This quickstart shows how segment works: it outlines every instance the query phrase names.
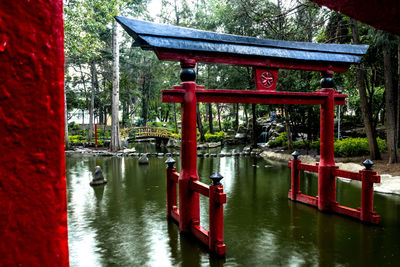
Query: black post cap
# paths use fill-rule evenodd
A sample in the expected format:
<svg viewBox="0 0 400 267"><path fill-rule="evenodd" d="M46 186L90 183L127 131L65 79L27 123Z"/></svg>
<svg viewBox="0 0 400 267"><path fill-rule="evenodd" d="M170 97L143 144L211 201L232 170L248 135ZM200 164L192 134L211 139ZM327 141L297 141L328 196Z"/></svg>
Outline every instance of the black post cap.
<svg viewBox="0 0 400 267"><path fill-rule="evenodd" d="M334 81L332 77L325 77L320 80L320 84L321 88L333 88L334 86Z"/></svg>
<svg viewBox="0 0 400 267"><path fill-rule="evenodd" d="M300 155L300 153L296 151L295 151L291 154L295 160L297 160L299 155Z"/></svg>
<svg viewBox="0 0 400 267"><path fill-rule="evenodd" d="M372 170L372 166L375 164L369 159L368 159L366 160L362 163L365 167L366 169L367 170Z"/></svg>
<svg viewBox="0 0 400 267"><path fill-rule="evenodd" d="M216 172L217 173L212 174L210 177L210 178L212 181L214 186L221 185L220 180L224 179L223 178L223 176Z"/></svg>
<svg viewBox="0 0 400 267"><path fill-rule="evenodd" d="M169 157L165 162L166 165L167 163L168 167L169 168L174 168L174 165L176 161L171 157Z"/></svg>

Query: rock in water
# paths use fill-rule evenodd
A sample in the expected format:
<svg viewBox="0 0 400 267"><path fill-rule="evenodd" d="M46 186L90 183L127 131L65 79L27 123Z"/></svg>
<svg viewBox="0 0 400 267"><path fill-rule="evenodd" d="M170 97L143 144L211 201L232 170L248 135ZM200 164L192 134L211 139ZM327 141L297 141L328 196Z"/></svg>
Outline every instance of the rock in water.
<svg viewBox="0 0 400 267"><path fill-rule="evenodd" d="M148 154L143 154L139 159L139 164L148 164L149 162L147 155Z"/></svg>
<svg viewBox="0 0 400 267"><path fill-rule="evenodd" d="M105 184L107 183L107 181L104 177L100 166L96 166L95 169L94 177L92 181L90 183L91 186L93 186Z"/></svg>

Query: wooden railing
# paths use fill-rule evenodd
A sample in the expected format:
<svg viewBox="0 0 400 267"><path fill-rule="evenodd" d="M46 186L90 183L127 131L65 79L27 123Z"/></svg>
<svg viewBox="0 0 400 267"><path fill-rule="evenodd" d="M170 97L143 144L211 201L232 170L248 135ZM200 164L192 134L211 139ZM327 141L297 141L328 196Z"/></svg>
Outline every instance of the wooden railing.
<svg viewBox="0 0 400 267"><path fill-rule="evenodd" d="M213 181L212 185L207 185L195 179L189 179L189 189L194 194L199 194L209 198L209 230L207 230L200 225L200 219L192 220L190 230L193 235L203 243L208 246L209 250L219 255L225 255L226 251L226 247L223 240L223 204L226 203L226 195L223 191L223 186L219 181L223 177L219 175L215 174L210 177ZM177 189L180 183L179 179L180 175L176 170L176 169L173 165L175 161L172 159L168 159L167 162L168 166L166 170L167 182L167 216L171 218L180 226L182 218L178 208ZM193 209L199 209L199 207L193 207Z"/></svg>
<svg viewBox="0 0 400 267"><path fill-rule="evenodd" d="M170 133L167 128L157 127L150 127L146 126L144 127L134 127L132 128L134 132L135 132L137 137L147 137L145 136L152 137L169 138L171 137Z"/></svg>
<svg viewBox="0 0 400 267"><path fill-rule="evenodd" d="M335 191L332 198L329 211L349 216L360 220L374 224L378 224L380 221L380 216L373 211L373 183L380 183L380 177L376 172L371 169L373 163L367 160L363 163L366 168L358 172L354 172L340 169L336 166L331 166L330 173L331 179L335 179L339 177L360 181L362 185L361 192L361 204L359 208L352 208L340 205L335 198ZM314 173L319 173L318 163L315 165L303 164L297 157L289 162L288 166L291 170L291 188L288 194L289 199L307 204L313 206L318 207L319 196L315 197L302 194L300 190L300 171L306 171ZM331 190L336 191L336 185Z"/></svg>

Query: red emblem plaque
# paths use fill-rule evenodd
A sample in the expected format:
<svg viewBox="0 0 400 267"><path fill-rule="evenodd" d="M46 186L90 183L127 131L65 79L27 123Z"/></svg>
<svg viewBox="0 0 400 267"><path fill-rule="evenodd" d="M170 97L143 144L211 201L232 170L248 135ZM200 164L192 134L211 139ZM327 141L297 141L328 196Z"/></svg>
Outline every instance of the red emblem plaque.
<svg viewBox="0 0 400 267"><path fill-rule="evenodd" d="M254 76L256 85L256 89L258 90L275 91L276 84L278 75L278 69L277 69L276 69L254 68Z"/></svg>
<svg viewBox="0 0 400 267"><path fill-rule="evenodd" d="M261 84L266 88L270 88L273 84L274 80L274 77L271 72L267 71L266 71L261 74L260 79Z"/></svg>

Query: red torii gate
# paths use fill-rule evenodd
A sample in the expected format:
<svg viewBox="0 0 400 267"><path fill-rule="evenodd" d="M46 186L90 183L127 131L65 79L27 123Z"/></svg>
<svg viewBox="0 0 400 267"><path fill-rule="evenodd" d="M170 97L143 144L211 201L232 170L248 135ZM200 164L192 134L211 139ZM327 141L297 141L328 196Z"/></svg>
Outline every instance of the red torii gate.
<svg viewBox="0 0 400 267"><path fill-rule="evenodd" d="M346 215L371 223L379 223L379 216L372 211L373 191L373 182L379 182L379 177L371 169L371 161L365 161L366 170L357 173L340 170L335 166L334 155L334 105L345 105L345 95L335 91L332 76L336 72L346 72L352 63L359 63L368 48L366 45L346 45L280 41L214 33L179 27L158 24L121 17L115 18L135 40L135 44L143 49L152 49L160 60L170 60L179 61L182 69L180 76L182 81L181 85L162 91L162 102L181 103L182 120L181 147L181 170L179 174L175 171L173 159L167 160L167 214L178 222L181 231L191 232L203 242L208 245L210 250L220 255L225 255L225 246L223 242L223 224L222 205L227 200L219 181L222 177L216 173L212 177L214 184L208 187L198 181L197 160L196 103L203 102L270 104L283 104L320 105L320 162L315 166L303 164L297 158L299 154L293 153L294 159L288 164L292 169L292 185L288 195L290 199L317 207L322 211L329 211ZM205 89L195 83L196 74L194 68L197 62L249 66L253 67L256 91ZM321 89L313 93L301 92L278 92L275 89L279 68L290 69L321 71ZM341 206L336 202L336 176L359 180L363 182L361 210ZM304 196L300 191L300 170L306 170L318 173L318 197ZM199 193L210 198L210 231L203 229L199 224ZM176 183L179 187L179 211L177 208Z"/></svg>

